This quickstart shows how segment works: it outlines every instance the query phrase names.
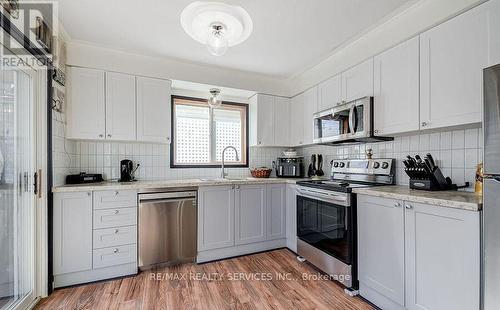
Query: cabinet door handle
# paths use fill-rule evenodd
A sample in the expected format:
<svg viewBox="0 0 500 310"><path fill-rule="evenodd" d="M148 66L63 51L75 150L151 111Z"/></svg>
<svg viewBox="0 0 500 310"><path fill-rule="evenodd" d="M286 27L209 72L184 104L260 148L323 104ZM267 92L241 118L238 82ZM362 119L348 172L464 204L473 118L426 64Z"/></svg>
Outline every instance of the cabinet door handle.
<svg viewBox="0 0 500 310"><path fill-rule="evenodd" d="M424 121L424 122L421 123L421 126L424 127L428 126L428 123Z"/></svg>
<svg viewBox="0 0 500 310"><path fill-rule="evenodd" d="M120 194L119 193L118 191L115 191L115 196Z"/></svg>
<svg viewBox="0 0 500 310"><path fill-rule="evenodd" d="M90 196L91 196L91 192L88 192L87 195Z"/></svg>
<svg viewBox="0 0 500 310"><path fill-rule="evenodd" d="M114 233L116 234L120 231L118 229L115 229Z"/></svg>
<svg viewBox="0 0 500 310"><path fill-rule="evenodd" d="M119 252L119 249L115 248L113 251L113 253L115 253Z"/></svg>
<svg viewBox="0 0 500 310"><path fill-rule="evenodd" d="M398 202L394 204L394 206L399 208L400 206L401 208L401 204Z"/></svg>
<svg viewBox="0 0 500 310"><path fill-rule="evenodd" d="M110 138L113 136L110 134L106 135Z"/></svg>
<svg viewBox="0 0 500 310"><path fill-rule="evenodd" d="M119 210L115 210L114 214L119 214Z"/></svg>
<svg viewBox="0 0 500 310"><path fill-rule="evenodd" d="M413 208L413 206L408 204L407 205L406 203L405 208L409 210Z"/></svg>
<svg viewBox="0 0 500 310"><path fill-rule="evenodd" d="M236 185L236 189L240 189L240 185Z"/></svg>
<svg viewBox="0 0 500 310"><path fill-rule="evenodd" d="M99 138L103 138L104 137L103 134L99 134L98 136Z"/></svg>

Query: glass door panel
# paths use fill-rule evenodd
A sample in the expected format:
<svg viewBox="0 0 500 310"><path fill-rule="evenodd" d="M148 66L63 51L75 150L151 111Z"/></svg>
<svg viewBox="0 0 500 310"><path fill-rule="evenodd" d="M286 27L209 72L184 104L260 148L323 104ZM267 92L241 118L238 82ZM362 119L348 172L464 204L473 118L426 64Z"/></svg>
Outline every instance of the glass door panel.
<svg viewBox="0 0 500 310"><path fill-rule="evenodd" d="M33 174L35 170L35 141L34 136L35 120L34 115L33 76L29 71L11 67L2 66L0 73L0 250L0 309L13 308L25 302L31 302L34 297L34 243L35 223L34 219L35 199L33 192Z"/></svg>

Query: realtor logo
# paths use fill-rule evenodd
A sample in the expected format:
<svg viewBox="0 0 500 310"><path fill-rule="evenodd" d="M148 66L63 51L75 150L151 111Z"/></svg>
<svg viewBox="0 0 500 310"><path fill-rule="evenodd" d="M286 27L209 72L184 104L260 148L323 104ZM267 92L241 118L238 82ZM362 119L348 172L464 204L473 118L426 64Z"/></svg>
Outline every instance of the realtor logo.
<svg viewBox="0 0 500 310"><path fill-rule="evenodd" d="M2 20L8 20L13 27L10 30L10 35L6 35L5 31L1 32L3 46L2 51L4 57L11 55L17 55L17 56L34 54L50 56L52 53L53 38L57 36L58 20L57 16L58 10L58 3L54 1L36 1L0 0L0 8L2 15ZM20 39L22 35L30 40L25 40L24 44L29 46L31 53L26 50L16 39ZM9 24L4 22L3 25Z"/></svg>

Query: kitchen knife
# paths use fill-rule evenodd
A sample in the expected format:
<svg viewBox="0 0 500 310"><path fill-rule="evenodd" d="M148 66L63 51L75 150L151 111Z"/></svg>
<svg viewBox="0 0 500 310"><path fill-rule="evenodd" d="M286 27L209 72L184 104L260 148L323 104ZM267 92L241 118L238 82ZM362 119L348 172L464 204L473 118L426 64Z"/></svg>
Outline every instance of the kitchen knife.
<svg viewBox="0 0 500 310"><path fill-rule="evenodd" d="M403 164L404 164L406 168L410 168L411 167L407 160L403 160Z"/></svg>
<svg viewBox="0 0 500 310"><path fill-rule="evenodd" d="M434 172L435 168L436 168L433 161L428 157L430 156L426 156L425 161L426 164L429 168L431 172Z"/></svg>
<svg viewBox="0 0 500 310"><path fill-rule="evenodd" d="M415 159L408 155L407 157L408 163L409 163L411 167L415 168L416 167L416 163Z"/></svg>
<svg viewBox="0 0 500 310"><path fill-rule="evenodd" d="M426 169L429 175L432 174L433 170L434 171L429 160L427 159L429 158L425 158L424 161Z"/></svg>
<svg viewBox="0 0 500 310"><path fill-rule="evenodd" d="M436 166L436 164L431 154L429 152L428 154L427 152L426 157L429 161L433 168L437 167Z"/></svg>
<svg viewBox="0 0 500 310"><path fill-rule="evenodd" d="M415 155L415 158L418 165L421 165L422 164L422 160L420 156L419 155Z"/></svg>

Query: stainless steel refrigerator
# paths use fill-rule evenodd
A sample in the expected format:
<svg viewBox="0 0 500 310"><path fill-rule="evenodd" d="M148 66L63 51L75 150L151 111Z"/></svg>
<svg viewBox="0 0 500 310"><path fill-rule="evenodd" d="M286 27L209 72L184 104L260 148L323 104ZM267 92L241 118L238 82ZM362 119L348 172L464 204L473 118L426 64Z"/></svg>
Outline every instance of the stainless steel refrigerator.
<svg viewBox="0 0 500 310"><path fill-rule="evenodd" d="M484 136L484 171L485 175L483 189L482 234L482 302L484 310L500 309L500 64L495 66L484 69L484 120L483 124Z"/></svg>

